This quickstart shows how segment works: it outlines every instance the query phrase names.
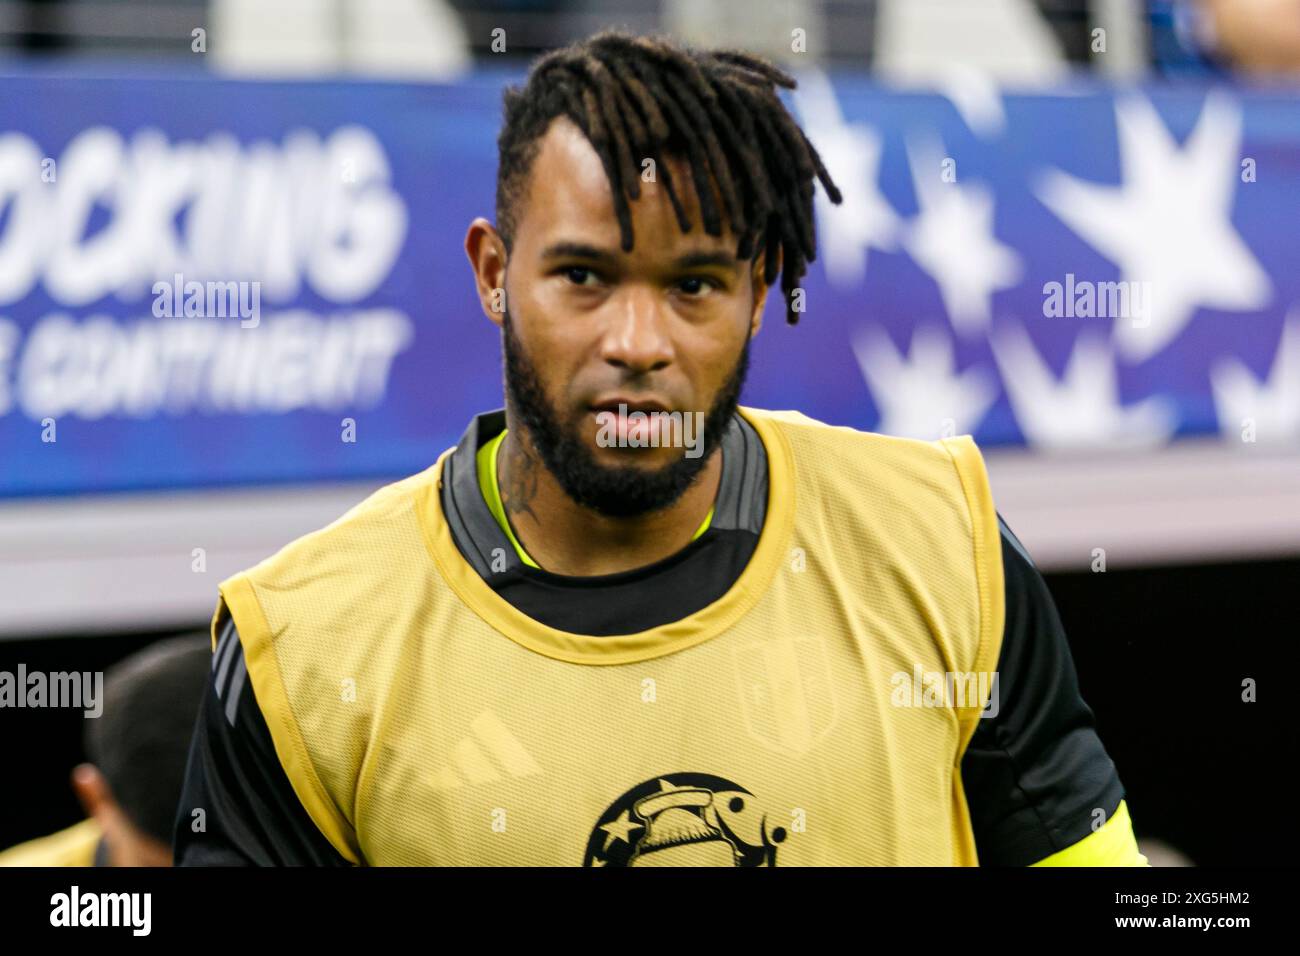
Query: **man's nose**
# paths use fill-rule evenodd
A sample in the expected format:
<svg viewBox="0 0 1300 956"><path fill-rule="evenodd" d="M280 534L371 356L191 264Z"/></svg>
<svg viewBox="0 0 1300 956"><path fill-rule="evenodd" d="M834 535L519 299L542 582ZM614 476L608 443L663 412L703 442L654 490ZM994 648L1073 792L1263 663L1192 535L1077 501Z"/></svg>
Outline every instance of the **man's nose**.
<svg viewBox="0 0 1300 956"><path fill-rule="evenodd" d="M612 312L602 345L601 357L611 364L636 373L656 371L669 365L673 360L672 344L668 332L667 317L652 290L641 288L631 288L615 303L611 303Z"/></svg>

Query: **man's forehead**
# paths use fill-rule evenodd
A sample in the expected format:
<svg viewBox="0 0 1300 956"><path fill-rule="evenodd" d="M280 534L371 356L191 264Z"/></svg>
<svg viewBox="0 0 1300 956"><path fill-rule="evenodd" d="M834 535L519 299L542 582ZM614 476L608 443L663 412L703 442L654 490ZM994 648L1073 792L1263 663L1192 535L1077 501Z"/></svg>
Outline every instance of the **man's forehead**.
<svg viewBox="0 0 1300 956"><path fill-rule="evenodd" d="M539 150L532 166L527 200L521 225L535 233L542 246L552 245L558 237L600 246L621 253L621 235L614 206L612 188L599 154L575 123L565 116L558 117L539 141ZM677 156L666 158L674 189L693 228L683 234L667 193L662 187L657 168L651 181L640 180L640 199L627 198L633 226L633 256L657 252L674 259L686 253L728 251L734 255L738 240L723 217L723 236L711 236L706 233L689 165ZM635 154L632 160L639 176L646 168ZM721 202L715 190L715 202Z"/></svg>

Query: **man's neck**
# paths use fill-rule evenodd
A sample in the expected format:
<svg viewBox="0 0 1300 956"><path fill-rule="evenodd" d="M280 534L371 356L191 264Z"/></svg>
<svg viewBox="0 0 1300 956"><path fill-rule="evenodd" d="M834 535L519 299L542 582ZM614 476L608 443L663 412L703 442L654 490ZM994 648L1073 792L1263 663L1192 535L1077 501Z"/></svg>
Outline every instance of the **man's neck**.
<svg viewBox="0 0 1300 956"><path fill-rule="evenodd" d="M523 428L509 428L499 450L498 475L502 503L514 531L524 549L543 569L559 575L588 576L612 574L649 565L672 555L688 544L713 505L722 473L722 448L713 453L697 478L673 505L646 515L624 518L608 517L574 502L539 458Z"/></svg>

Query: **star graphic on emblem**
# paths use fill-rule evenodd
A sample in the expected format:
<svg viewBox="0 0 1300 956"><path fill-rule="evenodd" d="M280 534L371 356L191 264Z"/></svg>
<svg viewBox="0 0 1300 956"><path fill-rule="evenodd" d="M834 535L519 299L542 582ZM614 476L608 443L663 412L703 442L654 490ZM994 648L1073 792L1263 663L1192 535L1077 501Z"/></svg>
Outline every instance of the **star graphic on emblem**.
<svg viewBox="0 0 1300 956"><path fill-rule="evenodd" d="M607 833L607 838L602 849L602 853L608 852L609 848L616 840L629 843L628 835L632 830L644 828L642 824L630 820L630 810L624 809L617 819L607 824L602 824L599 828Z"/></svg>

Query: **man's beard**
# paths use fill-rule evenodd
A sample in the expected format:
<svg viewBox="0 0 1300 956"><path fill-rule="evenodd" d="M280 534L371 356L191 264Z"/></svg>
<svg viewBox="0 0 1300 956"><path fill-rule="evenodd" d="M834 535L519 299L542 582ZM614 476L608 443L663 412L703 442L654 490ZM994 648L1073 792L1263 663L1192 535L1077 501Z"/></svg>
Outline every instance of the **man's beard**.
<svg viewBox="0 0 1300 956"><path fill-rule="evenodd" d="M610 517L630 517L665 508L675 503L695 481L720 443L722 435L736 411L748 367L749 343L748 336L739 359L706 415L698 437L702 452L694 458L685 455L654 471L634 466L603 466L580 435L587 418L585 411L579 424L566 425L547 400L536 370L514 332L508 309L505 314L503 341L506 368L505 383L511 412L525 427L543 463L567 495L578 504Z"/></svg>

